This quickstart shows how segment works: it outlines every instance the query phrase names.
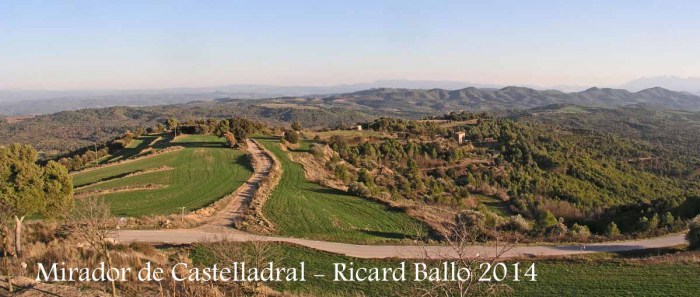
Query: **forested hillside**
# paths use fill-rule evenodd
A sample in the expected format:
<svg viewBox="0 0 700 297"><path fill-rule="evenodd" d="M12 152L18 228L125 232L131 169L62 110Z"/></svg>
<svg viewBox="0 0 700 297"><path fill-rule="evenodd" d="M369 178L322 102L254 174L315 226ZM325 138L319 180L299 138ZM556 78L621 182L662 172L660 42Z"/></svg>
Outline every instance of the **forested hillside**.
<svg viewBox="0 0 700 297"><path fill-rule="evenodd" d="M388 133L389 137L331 137L328 143L350 167L341 162L330 162L328 167L340 179L347 181L353 190L363 195L384 197L388 199L408 199L460 208L485 206L502 215L519 214L536 222L535 232L562 232L560 224L571 227L573 223L599 234L605 234L612 225L626 233L644 234L679 228L678 224L700 212L700 187L695 175L671 174L666 170L651 170L638 166L637 159L629 160L636 143L613 135L614 141L595 142L599 137L584 131L553 129L548 125L531 121L520 122L505 118L496 118L486 114L461 113L429 121L411 121L383 118L367 124L367 128ZM460 132L464 134L463 142L459 144L455 138ZM646 143L649 150L659 148L654 143Z"/></svg>
<svg viewBox="0 0 700 297"><path fill-rule="evenodd" d="M595 108L565 105L554 105L524 112L514 116L518 122L539 123L551 129L567 131L568 139L575 142L580 146L600 150L604 155L627 161L631 166L643 170L668 176L700 179L700 112L658 110L647 106L634 106L615 109Z"/></svg>

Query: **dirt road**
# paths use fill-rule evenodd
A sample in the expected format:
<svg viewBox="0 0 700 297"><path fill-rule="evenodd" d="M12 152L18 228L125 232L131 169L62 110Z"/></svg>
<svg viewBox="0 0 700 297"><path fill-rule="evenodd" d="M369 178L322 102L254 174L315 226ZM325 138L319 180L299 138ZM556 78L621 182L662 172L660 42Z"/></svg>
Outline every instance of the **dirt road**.
<svg viewBox="0 0 700 297"><path fill-rule="evenodd" d="M306 239L256 235L247 233L231 228L232 224L240 218L258 187L258 182L268 174L272 163L269 156L255 143L248 140L248 149L256 160L255 172L247 182L239 188L237 195L226 208L216 215L207 223L197 228L191 229L165 230L120 230L115 233L115 239L120 242L142 242L180 244L187 244L195 242L228 240L233 241L268 241L291 243L323 251L341 254L359 258L403 258L407 259L428 257L433 258L457 258L457 252L449 246L428 246L360 245L310 240ZM685 243L684 234L666 236L647 239L601 243L584 245L530 245L516 246L504 253L502 257L554 256L606 252L615 252L657 248L677 245ZM498 249L494 246L480 245L467 248L460 252L467 256L487 258L495 255Z"/></svg>
<svg viewBox="0 0 700 297"><path fill-rule="evenodd" d="M238 220L241 220L261 182L264 177L268 176L272 165L271 159L258 144L248 139L247 142L247 149L254 160L255 166L253 175L242 185L236 190L237 194L225 208L216 214L205 224L195 229L210 231L217 231L231 229Z"/></svg>
<svg viewBox="0 0 700 297"><path fill-rule="evenodd" d="M253 235L235 230L216 232L208 232L195 229L183 229L179 230L121 230L115 238L121 242L131 242L135 241L177 244L184 244L196 242L229 240L234 241L270 241L291 243L319 250L346 255L359 258L426 258L456 258L457 253L453 248L446 246L426 246L360 245L291 238ZM613 252L628 251L673 246L685 243L684 234L677 234L668 236L646 239L627 241L621 241L582 245L566 245L516 246L505 253L501 257L555 256L606 252ZM478 257L488 258L493 256L497 253L496 246L479 245L481 246L472 246L464 250L462 254Z"/></svg>

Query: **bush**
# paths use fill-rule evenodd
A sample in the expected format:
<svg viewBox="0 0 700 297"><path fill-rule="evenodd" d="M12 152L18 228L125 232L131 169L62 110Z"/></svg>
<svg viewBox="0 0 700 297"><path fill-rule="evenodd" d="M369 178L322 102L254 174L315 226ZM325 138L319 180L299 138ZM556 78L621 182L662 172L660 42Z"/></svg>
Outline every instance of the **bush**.
<svg viewBox="0 0 700 297"><path fill-rule="evenodd" d="M580 225L575 223L571 228L571 233L573 236L585 239L591 236L591 233L587 225Z"/></svg>
<svg viewBox="0 0 700 297"><path fill-rule="evenodd" d="M355 182L351 184L350 184L348 188L348 192L357 196L362 197L369 197L371 194L371 190L364 184L359 182Z"/></svg>
<svg viewBox="0 0 700 297"><path fill-rule="evenodd" d="M559 218L558 222L552 227L549 230L549 235L552 236L564 236L568 233L568 229L565 223L564 222L563 218Z"/></svg>
<svg viewBox="0 0 700 297"><path fill-rule="evenodd" d="M512 216L511 216L507 222L503 225L504 229L509 230L521 232L528 232L532 230L532 226L530 222L529 222L519 214L518 215Z"/></svg>
<svg viewBox="0 0 700 297"><path fill-rule="evenodd" d="M486 218L484 214L480 212L472 210L466 210L458 213L455 217L455 221L456 227L452 234L456 239L463 240L465 239L469 241L483 241L487 239L488 233L485 226L486 224Z"/></svg>
<svg viewBox="0 0 700 297"><path fill-rule="evenodd" d="M689 244L689 249L700 249L700 215L694 218L689 225L689 230L687 234L686 235L686 239L688 240Z"/></svg>
<svg viewBox="0 0 700 297"><path fill-rule="evenodd" d="M311 154L312 154L317 157L323 157L324 155L324 150L322 145L314 143L314 144L311 145L310 150Z"/></svg>

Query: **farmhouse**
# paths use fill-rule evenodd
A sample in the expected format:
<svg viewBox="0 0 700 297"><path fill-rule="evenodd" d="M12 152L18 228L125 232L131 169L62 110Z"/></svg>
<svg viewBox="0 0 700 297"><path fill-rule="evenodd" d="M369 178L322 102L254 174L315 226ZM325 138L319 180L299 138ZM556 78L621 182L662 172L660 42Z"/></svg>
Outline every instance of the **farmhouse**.
<svg viewBox="0 0 700 297"><path fill-rule="evenodd" d="M461 144L465 142L465 139L466 133L460 131L455 133L454 137L457 142L457 143Z"/></svg>

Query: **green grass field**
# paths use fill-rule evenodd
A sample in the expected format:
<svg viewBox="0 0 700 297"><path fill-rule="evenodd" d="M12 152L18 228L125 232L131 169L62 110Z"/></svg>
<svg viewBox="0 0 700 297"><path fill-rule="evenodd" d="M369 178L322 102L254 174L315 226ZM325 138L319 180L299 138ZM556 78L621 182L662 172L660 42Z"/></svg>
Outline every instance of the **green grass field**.
<svg viewBox="0 0 700 297"><path fill-rule="evenodd" d="M150 184L160 185L164 188L112 193L102 195L110 204L115 215L133 216L176 213L181 206L191 210L203 207L232 192L246 181L253 172L248 158L243 151L229 149L222 147L223 139L209 135L190 135L180 137L170 144L184 146L183 150L163 154L135 161L76 174L73 177L75 187L87 186L76 191L77 194L103 190L143 186ZM123 176L139 171L153 169L166 166L173 169L154 172L128 177Z"/></svg>
<svg viewBox="0 0 700 297"><path fill-rule="evenodd" d="M279 183L264 206L263 211L267 218L271 220L281 235L345 242L362 242L366 243L392 241L400 240L415 235L417 229L425 231L425 227L401 211L392 210L381 204L362 198L350 195L344 192L306 181L303 168L300 164L291 161L286 154L280 147L278 138L258 138L259 141L279 159L283 168L283 175Z"/></svg>
<svg viewBox="0 0 700 297"><path fill-rule="evenodd" d="M700 292L700 263L641 263L627 262L616 259L596 259L597 256L582 256L577 260L534 260L520 261L523 268L535 262L536 282L525 281L513 282L512 278L505 283L513 289L513 296L698 296ZM307 282L279 282L267 284L275 289L281 291L307 294L311 296L407 296L411 294L411 289L417 285L413 282L333 282L333 263L346 263L353 262L355 267L395 267L400 261L395 259L385 260L358 259L285 244L275 244L270 255L276 265L284 267L297 267L300 261L304 261L307 268L307 275L324 274L325 278L307 277ZM194 246L189 255L195 264L210 265L220 261L207 249L208 243ZM415 262L425 262L420 260L407 260L407 279L413 279L411 265ZM429 282L422 285L429 286Z"/></svg>

